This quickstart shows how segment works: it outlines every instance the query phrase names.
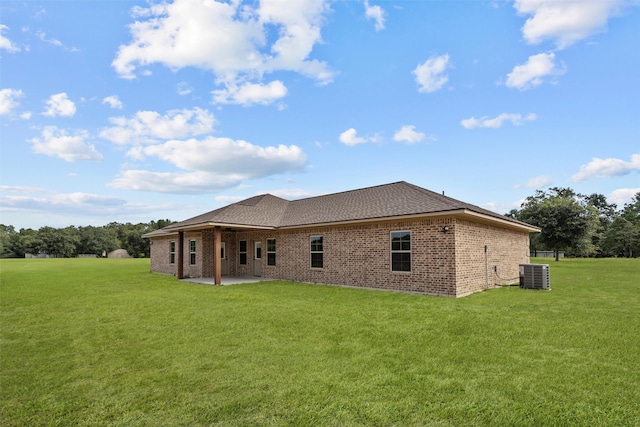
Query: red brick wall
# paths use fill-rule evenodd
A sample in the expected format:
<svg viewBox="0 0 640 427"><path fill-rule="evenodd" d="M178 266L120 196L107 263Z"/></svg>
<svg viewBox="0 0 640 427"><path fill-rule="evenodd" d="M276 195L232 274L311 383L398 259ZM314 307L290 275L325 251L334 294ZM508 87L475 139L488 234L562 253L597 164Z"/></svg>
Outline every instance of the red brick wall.
<svg viewBox="0 0 640 427"><path fill-rule="evenodd" d="M277 260L275 267L264 265L264 277L294 280L299 281L396 290L454 296L455 270L453 252L454 239L452 234L445 234L440 231L443 224L448 224L449 220L422 220L418 221L396 222L321 228L313 228L283 231L267 236L276 238ZM412 272L391 272L390 232L411 230ZM310 236L323 236L324 265L322 269L311 269L310 264ZM427 263L421 260L432 260Z"/></svg>
<svg viewBox="0 0 640 427"><path fill-rule="evenodd" d="M170 264L170 241L176 241L176 263L177 261L177 254L178 236L176 236L152 238L150 248L151 271L159 273L175 275L177 274L177 264Z"/></svg>
<svg viewBox="0 0 640 427"><path fill-rule="evenodd" d="M496 283L505 284L500 278L518 278L518 264L528 262L529 237L527 233L513 231L454 218L437 218L330 227L313 227L292 230L223 232L221 241L225 242L230 276L252 276L254 271L254 241L262 241L262 276L266 278L415 292L456 297L484 290L488 281L490 288ZM213 230L206 230L201 233L185 233L184 274L193 277L213 277ZM391 272L390 235L391 231L411 231L411 272ZM152 271L176 275L177 267L169 265L169 238L155 238L152 247ZM324 265L322 269L312 269L310 265L310 236L323 236ZM276 266L268 266L266 239L276 238ZM197 266L189 265L189 239L197 238ZM239 265L239 240L247 240L247 265ZM448 232L441 231L444 225L450 227ZM487 249L485 265L485 244Z"/></svg>
<svg viewBox="0 0 640 427"><path fill-rule="evenodd" d="M207 242L202 238L208 234L208 229L203 232L189 232L184 234L183 257L183 273L185 277L208 277L202 273L206 271L207 259L203 250L207 248ZM151 239L150 253L151 259L151 271L166 274L177 275L179 238L177 234L169 237L159 237ZM190 240L196 240L196 264L191 266L190 262ZM175 264L170 264L170 242L175 241Z"/></svg>
<svg viewBox="0 0 640 427"><path fill-rule="evenodd" d="M519 264L529 262L529 234L457 219L454 228L456 239L456 262L457 296L462 296L483 290L489 287L517 282L519 278Z"/></svg>

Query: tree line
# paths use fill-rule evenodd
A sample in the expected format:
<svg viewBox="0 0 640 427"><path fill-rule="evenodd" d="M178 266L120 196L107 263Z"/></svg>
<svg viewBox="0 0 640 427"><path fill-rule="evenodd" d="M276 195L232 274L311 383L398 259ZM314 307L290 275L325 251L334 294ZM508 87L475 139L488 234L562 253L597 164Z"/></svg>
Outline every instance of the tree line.
<svg viewBox="0 0 640 427"><path fill-rule="evenodd" d="M556 261L560 250L574 256L583 257L640 257L640 192L636 193L632 200L621 208L614 203L609 203L604 195L598 194L585 195L577 193L571 188L553 187L546 191L537 190L534 195L527 197L519 209L511 210L506 216L522 221L541 228L541 232L531 234L531 249L555 251Z"/></svg>
<svg viewBox="0 0 640 427"><path fill-rule="evenodd" d="M125 249L134 258L150 257L150 251L149 240L142 237L143 234L159 229L174 223L166 218L161 220L135 224L128 223L124 224L113 222L103 226L87 226L81 227L71 226L64 228L42 227L36 230L29 228L17 230L11 225L0 224L0 258L23 258L27 254L46 254L50 256L69 258L84 254L96 255L100 257L116 249Z"/></svg>
<svg viewBox="0 0 640 427"><path fill-rule="evenodd" d="M555 251L556 259L560 251L581 257L640 257L640 191L620 209L615 203L609 203L604 195L598 194L585 195L577 193L571 188L554 187L545 191L537 190L534 195L527 197L519 209L512 209L506 216L540 227L541 233L531 233L531 249ZM122 224L115 222L99 227L95 226L56 228L46 226L36 230L29 228L16 231L14 227L0 224L0 257L24 257L26 253L35 254L42 253L58 257L75 257L81 254L95 254L99 256L119 248L125 249L134 257L150 257L149 239L141 238L143 234L168 226L175 222L165 219L146 223Z"/></svg>

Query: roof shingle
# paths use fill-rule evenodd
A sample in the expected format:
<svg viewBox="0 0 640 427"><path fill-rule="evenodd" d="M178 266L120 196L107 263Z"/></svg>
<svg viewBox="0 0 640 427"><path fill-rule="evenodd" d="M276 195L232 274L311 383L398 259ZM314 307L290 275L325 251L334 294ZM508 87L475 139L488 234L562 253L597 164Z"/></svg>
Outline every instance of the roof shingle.
<svg viewBox="0 0 640 427"><path fill-rule="evenodd" d="M211 224L227 226L236 226L266 228L291 227L353 221L373 220L413 215L445 213L463 210L513 223L513 225L534 228L527 224L503 216L496 213L405 182L401 181L394 183L297 200L288 201L269 194L257 196L223 207L164 228L168 232Z"/></svg>

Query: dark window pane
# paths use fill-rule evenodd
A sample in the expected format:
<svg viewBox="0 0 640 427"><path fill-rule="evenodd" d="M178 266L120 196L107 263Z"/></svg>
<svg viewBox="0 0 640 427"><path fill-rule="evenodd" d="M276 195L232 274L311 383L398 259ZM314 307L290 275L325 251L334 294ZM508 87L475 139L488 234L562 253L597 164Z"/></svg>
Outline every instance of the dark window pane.
<svg viewBox="0 0 640 427"><path fill-rule="evenodd" d="M246 252L247 250L247 241L241 241L239 242L240 252Z"/></svg>
<svg viewBox="0 0 640 427"><path fill-rule="evenodd" d="M247 263L247 254L245 253L240 253L240 265L246 265Z"/></svg>
<svg viewBox="0 0 640 427"><path fill-rule="evenodd" d="M267 239L267 265L274 266L276 265L276 239Z"/></svg>
<svg viewBox="0 0 640 427"><path fill-rule="evenodd" d="M392 271L398 271L411 272L411 253L392 253Z"/></svg>
<svg viewBox="0 0 640 427"><path fill-rule="evenodd" d="M311 237L311 251L318 252L324 251L323 250L323 237L321 236L315 236Z"/></svg>
<svg viewBox="0 0 640 427"><path fill-rule="evenodd" d="M312 253L311 256L311 267L314 268L323 268L323 253Z"/></svg>
<svg viewBox="0 0 640 427"><path fill-rule="evenodd" d="M261 247L257 247L259 248L256 248L256 259L260 259L262 258L262 254Z"/></svg>

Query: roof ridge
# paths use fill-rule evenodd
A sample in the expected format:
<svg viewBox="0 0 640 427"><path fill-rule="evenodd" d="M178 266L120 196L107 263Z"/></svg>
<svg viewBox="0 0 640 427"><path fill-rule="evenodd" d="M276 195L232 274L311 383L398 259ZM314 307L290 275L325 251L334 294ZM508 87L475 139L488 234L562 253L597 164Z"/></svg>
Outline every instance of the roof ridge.
<svg viewBox="0 0 640 427"><path fill-rule="evenodd" d="M253 206L259 203L266 197L271 197L276 199L285 201L289 202L289 200L279 197L269 193L262 193L264 194L259 194L239 201L226 206L238 205L251 206ZM254 203L246 203L251 200L258 200Z"/></svg>
<svg viewBox="0 0 640 427"><path fill-rule="evenodd" d="M383 184L380 184L367 187L347 190L336 192L323 194L315 196L312 196L300 199L291 200L290 202L294 202L305 201L315 199L349 193L355 192L359 192L364 190L368 190L381 187L385 187L398 184L403 184L401 183L412 185L404 181L399 181L395 182Z"/></svg>

